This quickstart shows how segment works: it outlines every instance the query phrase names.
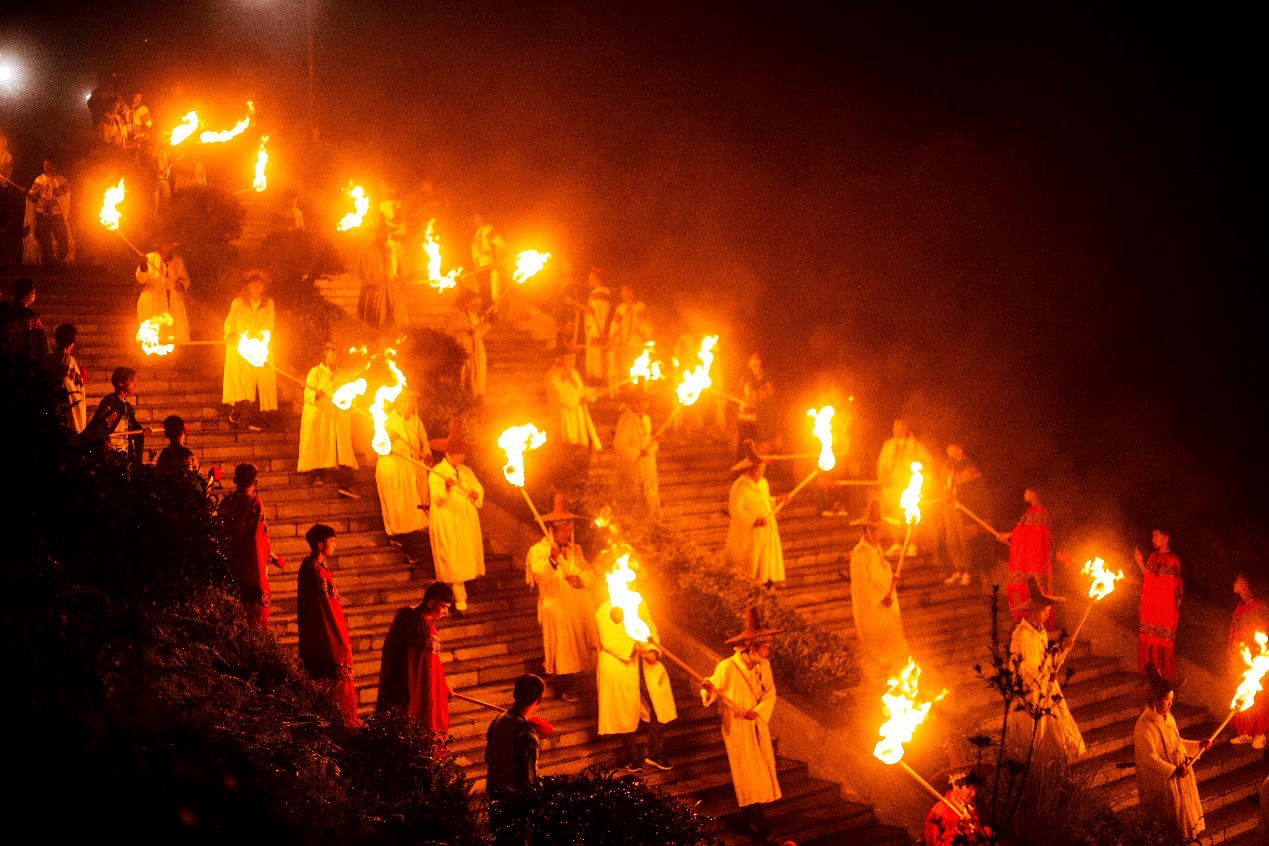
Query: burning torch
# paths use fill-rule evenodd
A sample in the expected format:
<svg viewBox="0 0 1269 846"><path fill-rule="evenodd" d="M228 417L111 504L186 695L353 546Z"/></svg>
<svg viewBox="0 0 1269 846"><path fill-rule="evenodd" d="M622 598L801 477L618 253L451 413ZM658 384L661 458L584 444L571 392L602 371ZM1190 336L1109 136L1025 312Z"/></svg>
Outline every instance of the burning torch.
<svg viewBox="0 0 1269 846"><path fill-rule="evenodd" d="M694 369L684 371L682 380L676 389L679 403L652 437L653 440L658 440L681 409L694 404L698 400L701 393L711 385L710 371L714 358L714 349L718 340L717 334L703 338L698 355L699 363Z"/></svg>
<svg viewBox="0 0 1269 846"><path fill-rule="evenodd" d="M881 737L874 750L874 756L887 765L897 764L920 785L939 800L945 802L962 820L969 817L968 810L950 798L939 793L902 759L904 752L904 744L911 741L916 728L925 720L932 705L942 699L948 692L944 690L932 699L919 700L919 684L920 670L910 656L907 664L898 676L889 680L889 690L881 696L888 719L878 730Z"/></svg>
<svg viewBox="0 0 1269 846"><path fill-rule="evenodd" d="M521 492L544 536L551 540L552 536L524 487L525 483L524 455L527 450L540 448L546 441L546 435L531 424L520 426L513 426L506 430L499 436L498 445L506 452L507 462L503 469L504 475L508 482L517 487Z"/></svg>
<svg viewBox="0 0 1269 846"><path fill-rule="evenodd" d="M903 510L907 527L895 573L896 578L900 575L914 526L920 522L921 518L920 502L923 483L922 464L914 461L910 465L911 474L908 486L901 495L900 504Z"/></svg>
<svg viewBox="0 0 1269 846"><path fill-rule="evenodd" d="M774 516L802 489L808 484L822 471L830 471L836 466L836 459L833 450L832 420L835 412L833 406L824 406L818 410L809 408L806 415L814 419L813 433L822 445L817 457L817 467L800 482L795 487L784 500L773 508L770 516Z"/></svg>

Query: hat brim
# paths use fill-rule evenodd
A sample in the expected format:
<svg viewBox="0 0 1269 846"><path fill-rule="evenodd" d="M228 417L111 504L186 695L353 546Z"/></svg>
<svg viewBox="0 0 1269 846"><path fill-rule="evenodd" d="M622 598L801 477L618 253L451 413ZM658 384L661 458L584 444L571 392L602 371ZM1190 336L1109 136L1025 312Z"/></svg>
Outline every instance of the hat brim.
<svg viewBox="0 0 1269 846"><path fill-rule="evenodd" d="M758 629L760 630L742 632L741 634L724 641L724 645L734 645L770 637L783 632L786 630Z"/></svg>
<svg viewBox="0 0 1269 846"><path fill-rule="evenodd" d="M541 515L541 519L545 523L561 522L567 520L580 520L585 518L579 515L573 514L569 512L557 512L553 511L549 513Z"/></svg>

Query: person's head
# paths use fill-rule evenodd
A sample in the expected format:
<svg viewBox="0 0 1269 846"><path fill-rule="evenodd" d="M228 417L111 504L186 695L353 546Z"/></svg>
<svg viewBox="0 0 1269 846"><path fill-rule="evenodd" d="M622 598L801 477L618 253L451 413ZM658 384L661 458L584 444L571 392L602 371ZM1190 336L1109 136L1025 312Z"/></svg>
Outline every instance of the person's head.
<svg viewBox="0 0 1269 846"><path fill-rule="evenodd" d="M557 544L562 544L571 543L573 536L573 524L572 520L559 520L554 522L550 525L552 536Z"/></svg>
<svg viewBox="0 0 1269 846"><path fill-rule="evenodd" d="M452 466L457 467L465 464L466 454L461 452L446 452L446 459Z"/></svg>
<svg viewBox="0 0 1269 846"><path fill-rule="evenodd" d="M621 287L621 300L628 305L633 305L638 301L635 289L630 284L623 284Z"/></svg>
<svg viewBox="0 0 1269 846"><path fill-rule="evenodd" d="M56 175L57 171L56 167L53 161L49 159L45 159L43 162L43 170L46 175L51 177Z"/></svg>
<svg viewBox="0 0 1269 846"><path fill-rule="evenodd" d="M1040 495L1036 489L1028 487L1024 491L1024 501L1028 504L1034 506L1038 506L1041 504Z"/></svg>
<svg viewBox="0 0 1269 846"><path fill-rule="evenodd" d="M328 558L334 555L336 547L336 531L330 526L323 524L315 524L305 533L305 539L310 549L310 553L316 557Z"/></svg>
<svg viewBox="0 0 1269 846"><path fill-rule="evenodd" d="M263 272L256 271L247 275L245 282L245 290L251 302L257 302L261 300L264 294L267 282L267 278Z"/></svg>
<svg viewBox="0 0 1269 846"><path fill-rule="evenodd" d="M1159 716L1165 717L1169 714L1175 699L1175 692L1170 690L1160 695L1152 694L1152 706Z"/></svg>
<svg viewBox="0 0 1269 846"><path fill-rule="evenodd" d="M35 301L35 285L33 280L29 278L23 277L17 279L13 284L13 301L18 304L29 307Z"/></svg>
<svg viewBox="0 0 1269 846"><path fill-rule="evenodd" d="M486 225L486 222L482 212L473 212L472 221L473 225L476 229L480 229Z"/></svg>
<svg viewBox="0 0 1269 846"><path fill-rule="evenodd" d="M756 482L762 479L765 474L766 462L764 461L759 461L746 469L745 472L752 480Z"/></svg>
<svg viewBox="0 0 1269 846"><path fill-rule="evenodd" d="M121 393L125 396L135 394L136 388L137 374L134 369L127 367L117 367L111 377L111 382L116 392Z"/></svg>
<svg viewBox="0 0 1269 846"><path fill-rule="evenodd" d="M456 305L459 310L467 312L479 310L481 299L480 294L469 289L464 289L460 291L456 300Z"/></svg>
<svg viewBox="0 0 1269 846"><path fill-rule="evenodd" d="M258 475L258 471L255 465L250 463L244 463L236 466L234 473L233 480L236 487L241 491L246 492L254 488L257 482Z"/></svg>
<svg viewBox="0 0 1269 846"><path fill-rule="evenodd" d="M442 582L433 582L425 591L421 605L425 616L434 621L445 616L455 601L455 596L452 588L449 584Z"/></svg>
<svg viewBox="0 0 1269 846"><path fill-rule="evenodd" d="M646 413L649 406L649 395L642 390L634 392L630 399L630 406L632 410L638 414L642 414Z"/></svg>
<svg viewBox="0 0 1269 846"><path fill-rule="evenodd" d="M763 373L763 362L760 354L754 351L749 358L747 364L748 370L756 377L761 377Z"/></svg>
<svg viewBox="0 0 1269 846"><path fill-rule="evenodd" d="M1233 590L1240 599L1245 602L1253 598L1253 593L1249 581L1244 574L1240 573L1235 578L1233 584Z"/></svg>
<svg viewBox="0 0 1269 846"><path fill-rule="evenodd" d="M323 360L326 365L332 369L336 366L338 359L338 350L333 343L325 343L323 350Z"/></svg>
<svg viewBox="0 0 1269 846"><path fill-rule="evenodd" d="M1170 544L1170 532L1165 529L1154 529L1152 532L1152 544L1154 548L1162 552L1168 552Z"/></svg>
<svg viewBox="0 0 1269 846"><path fill-rule="evenodd" d="M898 440L906 440L910 434L910 427L906 420L899 418L894 420L892 427L892 433L894 438Z"/></svg>
<svg viewBox="0 0 1269 846"><path fill-rule="evenodd" d="M69 353L76 343L77 335L77 330L75 325L71 324L60 324L55 331L55 340L58 350L64 353Z"/></svg>
<svg viewBox="0 0 1269 846"><path fill-rule="evenodd" d="M188 434L188 428L184 420L179 415L170 415L164 419L163 425L164 433L170 442L177 443L183 442L184 437Z"/></svg>
<svg viewBox="0 0 1269 846"><path fill-rule="evenodd" d="M737 646L737 649L750 664L755 663L759 660L766 660L769 658L772 641L770 637L764 637L747 641Z"/></svg>
<svg viewBox="0 0 1269 846"><path fill-rule="evenodd" d="M134 92L131 97L131 107L135 109L141 105L143 97L141 92Z"/></svg>
<svg viewBox="0 0 1269 846"><path fill-rule="evenodd" d="M976 797L976 789L979 779L976 773L971 772L951 781L950 788L952 798L963 806L967 806L973 803Z"/></svg>
<svg viewBox="0 0 1269 846"><path fill-rule="evenodd" d="M523 674L516 679L513 689L513 709L523 715L526 711L534 708L540 704L545 691L545 683L539 676L532 674Z"/></svg>
<svg viewBox="0 0 1269 846"><path fill-rule="evenodd" d="M1050 606L1040 606L1032 607L1025 611L1025 618L1033 627L1038 628L1044 625L1047 619Z"/></svg>
<svg viewBox="0 0 1269 846"><path fill-rule="evenodd" d="M965 460L965 452L961 444L952 443L947 446L946 450L946 454L949 459L954 462L959 462Z"/></svg>
<svg viewBox="0 0 1269 846"><path fill-rule="evenodd" d="M554 366L561 368L572 369L574 361L574 353L565 346L561 345L556 348L555 353Z"/></svg>
<svg viewBox="0 0 1269 846"><path fill-rule="evenodd" d="M596 268L592 268L589 272L587 278L588 288L592 290L604 286L603 278L600 270Z"/></svg>

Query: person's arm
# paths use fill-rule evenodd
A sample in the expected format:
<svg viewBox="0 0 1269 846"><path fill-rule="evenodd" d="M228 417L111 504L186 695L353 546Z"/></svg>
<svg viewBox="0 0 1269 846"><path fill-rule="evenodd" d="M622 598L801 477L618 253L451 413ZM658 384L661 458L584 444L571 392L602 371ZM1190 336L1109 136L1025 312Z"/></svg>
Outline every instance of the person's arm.
<svg viewBox="0 0 1269 846"><path fill-rule="evenodd" d="M317 402L320 391L320 386L321 380L319 367L314 367L309 372L305 381L303 396L303 404L306 406L315 406Z"/></svg>
<svg viewBox="0 0 1269 846"><path fill-rule="evenodd" d="M517 775L516 784L522 786L531 786L538 784L538 768L539 740L535 730L531 727L526 726L517 739Z"/></svg>
<svg viewBox="0 0 1269 846"><path fill-rule="evenodd" d="M469 492L470 498L477 509L483 507L484 493L483 486L470 468L466 468L466 472L463 475L463 485Z"/></svg>
<svg viewBox="0 0 1269 846"><path fill-rule="evenodd" d="M764 661L760 663L762 677L769 682L767 689L752 710L753 710L764 723L769 724L772 718L777 697L774 678L768 663Z"/></svg>
<svg viewBox="0 0 1269 846"><path fill-rule="evenodd" d="M716 667L712 675L701 683L701 694L703 706L707 707L713 704L717 698L717 693L721 690L725 690L727 686L728 668L728 661L722 661Z"/></svg>
<svg viewBox="0 0 1269 846"><path fill-rule="evenodd" d="M1142 574L1143 578L1148 574L1144 556L1139 547L1134 549L1134 560L1139 569Z"/></svg>
<svg viewBox="0 0 1269 846"><path fill-rule="evenodd" d="M441 465L434 469L434 472L428 475L428 485L430 498L433 505L444 505L449 496L453 477L447 473L445 469L448 465Z"/></svg>

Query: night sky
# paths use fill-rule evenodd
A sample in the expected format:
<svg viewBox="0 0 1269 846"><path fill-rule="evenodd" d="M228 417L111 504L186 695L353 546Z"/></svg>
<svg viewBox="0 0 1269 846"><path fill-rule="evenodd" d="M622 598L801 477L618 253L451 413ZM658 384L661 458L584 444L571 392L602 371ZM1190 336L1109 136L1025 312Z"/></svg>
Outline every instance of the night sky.
<svg viewBox="0 0 1269 846"><path fill-rule="evenodd" d="M1032 4L826 7L830 4L386 3L313 3L321 152L313 174L312 199L356 173L410 190L425 176L435 179L463 214L481 207L510 238L539 243L640 287L668 341L679 328L723 330L723 365L736 377L751 347L767 354L794 425L828 383L856 396L854 446L866 469L895 414L906 413L932 447L963 440L1000 497L999 522L1006 527L1022 511L1021 484L1040 483L1071 532L1110 531L1144 544L1150 524L1164 519L1188 533L1261 512L1266 501L1264 328L1254 293L1264 275L1264 181L1258 28L1217 9L1101 4L1036 10ZM222 0L218 3L49 5L7 16L0 28L0 55L23 67L24 88L0 98L23 178L44 149L73 156L74 134L89 130L83 97L103 70L145 90L162 126L170 126L193 98L232 120L245 97L257 99L266 131L302 144L306 103L303 4L294 0Z"/></svg>

